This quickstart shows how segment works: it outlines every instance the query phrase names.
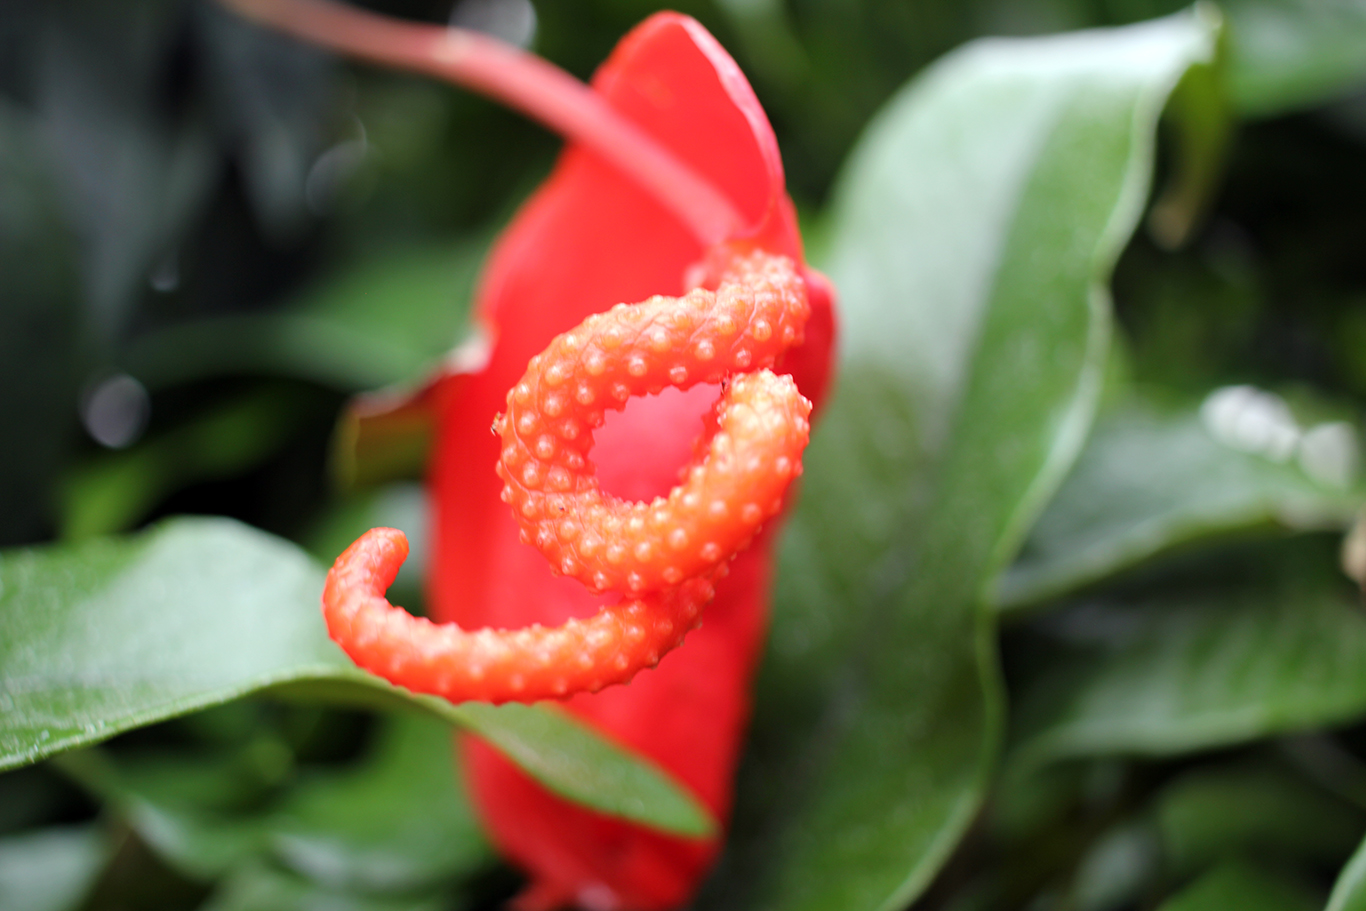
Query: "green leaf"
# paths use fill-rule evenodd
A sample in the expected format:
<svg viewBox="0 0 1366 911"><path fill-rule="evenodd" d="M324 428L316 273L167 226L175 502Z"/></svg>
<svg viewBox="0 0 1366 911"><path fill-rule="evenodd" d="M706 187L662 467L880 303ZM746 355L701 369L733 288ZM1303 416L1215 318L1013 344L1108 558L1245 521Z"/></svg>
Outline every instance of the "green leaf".
<svg viewBox="0 0 1366 911"><path fill-rule="evenodd" d="M1226 5L1230 30L1229 75L1230 92L1237 108L1245 115L1267 117L1316 106L1346 96L1366 83L1366 5L1354 0L1236 0Z"/></svg>
<svg viewBox="0 0 1366 911"><path fill-rule="evenodd" d="M1146 204L1157 121L1167 97L1189 66L1213 54L1211 27L1186 15L1141 26L1043 39L978 42L935 66L892 101L860 143L843 177L832 227L831 274L843 298L840 384L809 454L801 506L785 539L771 652L764 669L749 774L742 781L729 866L703 898L706 907L874 909L901 907L922 890L959 840L980 804L997 751L1002 707L985 596L1080 447L1097 399L1109 336L1108 275Z"/></svg>
<svg viewBox="0 0 1366 911"><path fill-rule="evenodd" d="M1309 474L1302 463L1242 450L1219 438L1197 410L1165 410L1135 394L1101 418L1073 469L1033 529L1019 558L1003 578L998 599L1003 611L1027 606L1075 589L1191 542L1264 528L1298 530L1346 526L1362 501L1362 490Z"/></svg>
<svg viewBox="0 0 1366 911"><path fill-rule="evenodd" d="M329 911L441 911L452 906L449 896L426 891L404 896L378 896L325 888L296 875L261 864L249 864L233 872L199 911L296 911L300 909L325 909Z"/></svg>
<svg viewBox="0 0 1366 911"><path fill-rule="evenodd" d="M10 911L73 911L89 891L110 853L106 837L96 825L46 829L22 835L0 838L0 907Z"/></svg>
<svg viewBox="0 0 1366 911"><path fill-rule="evenodd" d="M1127 599L1088 604L1060 615L1045 627L1059 639L1054 648L1035 657L1044 670L1020 694L1018 762L1029 764L1074 757L1121 753L1163 756L1223 746L1282 733L1347 722L1366 712L1366 616L1360 611L1359 594L1336 568L1333 549L1320 539L1293 546L1285 541L1272 550L1255 549L1221 570L1205 562L1196 580Z"/></svg>
<svg viewBox="0 0 1366 911"><path fill-rule="evenodd" d="M1197 872L1228 856L1269 856L1330 864L1340 863L1355 847L1366 821L1361 809L1343 802L1295 774L1270 763L1204 766L1182 774L1163 788L1157 800L1157 816L1167 868L1178 875Z"/></svg>
<svg viewBox="0 0 1366 911"><path fill-rule="evenodd" d="M458 786L459 767L452 757L450 728L433 718L401 712L384 722L374 749L357 766L338 771L305 770L282 798L255 810L221 807L223 793L239 791L253 770L242 765L261 765L262 743L241 759L207 768L203 756L107 755L94 750L61 757L60 766L98 796L118 807L141 838L184 874L201 879L214 879L245 863L267 856L326 888L372 892L412 891L466 875L489 859L488 849Z"/></svg>
<svg viewBox="0 0 1366 911"><path fill-rule="evenodd" d="M1281 877L1241 861L1234 860L1225 862L1161 905L1159 911L1260 911L1317 911L1321 902L1304 888Z"/></svg>
<svg viewBox="0 0 1366 911"><path fill-rule="evenodd" d="M1366 911L1366 842L1363 841L1341 872L1330 897L1325 911Z"/></svg>
<svg viewBox="0 0 1366 911"><path fill-rule="evenodd" d="M126 370L154 389L225 374L258 373L303 378L350 392L422 380L465 337L473 281L488 245L481 241L395 251L343 272L281 310L197 319L148 333L131 345L122 360Z"/></svg>
<svg viewBox="0 0 1366 911"><path fill-rule="evenodd" d="M604 741L565 714L547 707L460 705L408 693L354 667L327 637L317 605L324 572L294 546L226 519L180 519L127 539L98 539L79 545L4 552L0 565L0 770L17 766L72 748L99 742L121 732L258 692L388 707L420 707L487 739L554 792L599 810L680 834L707 833L713 823L700 804L658 769Z"/></svg>

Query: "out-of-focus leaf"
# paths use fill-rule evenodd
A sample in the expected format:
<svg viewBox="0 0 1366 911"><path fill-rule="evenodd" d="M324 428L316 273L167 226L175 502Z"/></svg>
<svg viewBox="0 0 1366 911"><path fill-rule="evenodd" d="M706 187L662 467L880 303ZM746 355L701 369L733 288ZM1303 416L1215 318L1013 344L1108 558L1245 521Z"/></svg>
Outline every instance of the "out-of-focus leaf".
<svg viewBox="0 0 1366 911"><path fill-rule="evenodd" d="M467 874L488 859L488 850L457 784L459 771L453 759L449 726L426 717L400 712L385 723L372 754L356 767L342 771L307 773L278 800L254 810L216 808L213 795L232 788L240 772L222 765L206 774L204 760L188 757L108 756L92 751L63 758L62 767L97 794L117 805L145 842L187 875L204 879L216 878L256 857L268 856L325 888L371 892L420 890Z"/></svg>
<svg viewBox="0 0 1366 911"><path fill-rule="evenodd" d="M1031 532L1021 554L1002 580L998 600L1003 611L1029 605L1091 583L1191 541L1263 528L1308 529L1346 526L1364 498L1359 485L1344 486L1311 476L1290 452L1280 462L1258 452L1243 451L1216 437L1197 410L1165 410L1132 394L1128 401L1101 417L1075 466Z"/></svg>
<svg viewBox="0 0 1366 911"><path fill-rule="evenodd" d="M55 183L36 124L31 117L0 100L0 277L0 435L7 443L0 447L0 545L30 541L50 535L56 514L55 480L76 427L77 263L75 244L59 217Z"/></svg>
<svg viewBox="0 0 1366 911"><path fill-rule="evenodd" d="M900 908L921 890L960 838L980 802L996 752L1002 708L984 597L1080 447L1098 395L1110 330L1105 280L1145 205L1156 125L1167 96L1189 66L1213 54L1211 28L1195 15L1145 25L1048 39L980 42L940 63L894 100L857 148L844 178L834 218L830 271L842 296L843 341L841 382L810 452L802 503L786 538L773 637L758 707L751 772L742 782L729 866L701 901L706 907Z"/></svg>
<svg viewBox="0 0 1366 911"><path fill-rule="evenodd" d="M1321 105L1366 85L1366 5L1357 0L1236 0L1226 5L1229 22L1229 87L1235 105L1245 115L1266 117Z"/></svg>
<svg viewBox="0 0 1366 911"><path fill-rule="evenodd" d="M73 911L85 896L109 855L108 839L97 826L88 825L43 830L23 835L0 838L0 907L8 911Z"/></svg>
<svg viewBox="0 0 1366 911"><path fill-rule="evenodd" d="M1186 773L1164 787L1157 801L1157 815L1165 857L1171 871L1179 875L1197 872L1228 856L1272 856L1339 864L1353 849L1366 826L1366 817L1361 810L1336 799L1297 776L1271 766L1241 766L1215 765Z"/></svg>
<svg viewBox="0 0 1366 911"><path fill-rule="evenodd" d="M327 637L318 607L323 571L294 546L226 519L180 519L127 539L97 539L82 545L4 552L0 563L0 769L22 765L67 749L99 742L124 731L264 690L286 696L398 707L418 706L485 738L553 791L599 810L686 835L705 833L713 823L698 802L658 769L604 741L562 712L540 707L461 704L412 695L354 667Z"/></svg>
<svg viewBox="0 0 1366 911"><path fill-rule="evenodd" d="M1366 711L1366 616L1360 609L1358 592L1339 574L1330 548L1313 539L1297 548L1284 541L1273 551L1256 550L1221 573L1207 568L1198 581L1127 600L1088 604L1056 616L1045 626L1060 638L1054 651L1037 656L1045 670L1025 688L1019 700L1018 761L1028 764L1080 756L1122 753L1161 756L1221 746L1281 733L1346 722Z"/></svg>
<svg viewBox="0 0 1366 911"><path fill-rule="evenodd" d="M167 104L171 66L183 10L178 3L161 0L140 3L132 10L88 0L44 6L49 19L41 33L36 106L67 203L68 217L82 237L85 293L93 324L110 340L127 328L132 308L151 268L168 256L206 200L220 166L208 124L195 107Z"/></svg>
<svg viewBox="0 0 1366 911"><path fill-rule="evenodd" d="M1111 911L1135 902L1157 871L1161 862L1160 843L1151 825L1145 819L1118 825L1099 837L1081 859L1070 889L1068 906L1083 911Z"/></svg>
<svg viewBox="0 0 1366 911"><path fill-rule="evenodd" d="M303 378L350 392L418 381L464 338L473 278L486 246L480 242L396 251L349 270L278 311L201 318L148 333L131 345L122 359L126 370L153 389L224 374L260 373Z"/></svg>
<svg viewBox="0 0 1366 911"><path fill-rule="evenodd" d="M102 454L72 471L63 483L61 535L68 540L79 540L129 529L146 516L164 497L190 484L234 475L257 465L273 453L288 438L295 427L298 403L279 389L250 394L197 414L184 424L124 451Z"/></svg>
<svg viewBox="0 0 1366 911"><path fill-rule="evenodd" d="M1321 906L1321 901L1304 887L1242 861L1226 861L1159 906L1159 911L1260 911L1314 911Z"/></svg>
<svg viewBox="0 0 1366 911"><path fill-rule="evenodd" d="M316 909L328 911L443 911L451 906L449 896L428 891L406 896L382 896L328 889L297 875L259 863L246 865L229 876L199 911L298 911L302 909Z"/></svg>
<svg viewBox="0 0 1366 911"><path fill-rule="evenodd" d="M306 195L309 174L324 149L336 103L336 67L333 58L321 50L254 25L213 2L192 7L194 22L202 36L202 65L223 131L232 145L258 221L267 236L282 242L298 235L311 217Z"/></svg>
<svg viewBox="0 0 1366 911"><path fill-rule="evenodd" d="M1327 904L1326 911L1366 911L1366 842L1363 841L1341 872Z"/></svg>
<svg viewBox="0 0 1366 911"><path fill-rule="evenodd" d="M1221 59L1189 68L1170 100L1167 117L1173 138L1172 170L1149 213L1147 224L1150 234L1164 248L1173 249L1186 243L1201 222L1219 185L1233 125Z"/></svg>

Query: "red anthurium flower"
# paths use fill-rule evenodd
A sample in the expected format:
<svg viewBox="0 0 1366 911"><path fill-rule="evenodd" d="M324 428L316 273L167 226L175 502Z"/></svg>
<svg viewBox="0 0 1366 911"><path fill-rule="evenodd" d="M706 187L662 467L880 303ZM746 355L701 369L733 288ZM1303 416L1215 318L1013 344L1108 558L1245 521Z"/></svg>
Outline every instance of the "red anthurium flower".
<svg viewBox="0 0 1366 911"><path fill-rule="evenodd" d="M686 274L706 253L701 242L653 197L588 151L570 146L552 175L499 240L482 283L478 308L498 340L482 373L449 381L438 404L439 441L431 469L437 515L430 591L434 616L469 627L550 624L591 614L602 601L573 580L554 577L541 554L519 543L515 520L499 498L501 483L489 468L499 455L487 424L529 361L554 335L615 304L683 293ZM719 187L749 222L746 233L757 245L801 262L802 250L773 132L752 91L730 56L693 19L666 13L653 16L624 39L592 82L614 108L641 126ZM568 709L673 772L723 820L729 812L733 775L750 709L749 689L766 628L774 525L770 524L758 541L738 556L687 643L627 685L571 698ZM522 907L669 908L685 902L715 856L719 843L666 836L574 806L546 791L487 746L471 739L465 746L471 792L496 842L534 877ZM715 390L701 385L686 393L637 400L599 432L594 454L603 488L622 497L645 500L668 491L688 458ZM818 404L829 380L833 321L828 285L808 272L812 311L804 343L777 369L792 372L802 393Z"/></svg>
<svg viewBox="0 0 1366 911"><path fill-rule="evenodd" d="M785 331L772 372L792 376L801 440L786 451L799 458L810 403L820 405L830 377L834 328L832 292L824 278L806 267L774 135L752 90L733 60L696 21L676 13L652 16L623 40L592 81L593 102L606 108L566 129L523 92L518 104L566 131L572 140L551 176L522 209L494 248L478 293L477 312L492 345L479 370L442 377L426 394L438 425L430 487L436 514L429 583L432 619L467 630L557 627L622 599L623 586L570 560L553 571L546 555L569 555L562 541L525 542L537 526L515 516L506 502L544 517L556 494L536 472L509 458L512 425L524 420L535 449L535 417L518 416L517 400L536 373L562 383L537 356L580 349L587 331L614 332L605 310L660 295L681 296L696 284L716 288L715 301L728 295L725 271L745 262L797 264L792 311L802 310L794 331L759 315L752 324L760 340ZM775 525L771 521L737 557L682 585L701 603L715 589L701 626L687 634L686 643L625 685L567 695L566 710L667 769L723 820L731 805L733 775L750 709L749 691L766 628ZM662 834L570 804L546 791L489 747L469 738L463 743L470 791L495 843L532 878L517 902L521 909L670 909L688 900L719 849L719 838L691 840ZM677 388L634 400L591 431L597 486L620 499L647 502L668 493L691 460L722 379L730 402L756 373L683 378L713 354L705 339L669 372ZM381 596L385 572L402 559L393 537L359 541L335 568L325 600L330 610L363 602L390 611ZM440 73L429 47L424 62L366 45L367 39L341 38L270 13L271 3L233 0L233 4L313 38L387 61ZM639 156L594 134L602 121L649 137ZM659 173L657 158L680 169L699 190L680 194L677 182L640 178ZM755 510L753 529L780 506L784 479L773 502ZM437 666L423 672L446 682L426 689L448 695L450 675ZM645 546L642 575L679 571L650 559ZM401 663L386 644L367 667ZM508 98L495 83L462 77L458 80ZM726 432L724 406L708 424L718 438ZM663 584L620 570L639 589ZM687 319L661 310L656 327ZM683 301L699 306L713 298L698 290ZM640 382L657 392L642 361ZM763 458L790 468L785 453ZM309 0L303 18L324 8ZM548 459L563 440L545 442Z"/></svg>

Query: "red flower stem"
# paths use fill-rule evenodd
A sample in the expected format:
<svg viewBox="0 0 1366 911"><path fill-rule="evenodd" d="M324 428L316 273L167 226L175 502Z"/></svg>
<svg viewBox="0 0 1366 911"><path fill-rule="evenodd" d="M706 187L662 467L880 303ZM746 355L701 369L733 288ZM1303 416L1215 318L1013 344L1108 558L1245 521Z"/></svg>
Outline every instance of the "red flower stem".
<svg viewBox="0 0 1366 911"><path fill-rule="evenodd" d="M464 29L405 22L325 0L220 0L225 5L245 17L306 41L381 64L433 75L489 97L523 113L580 146L585 147L638 184L683 222L705 248L735 236L744 228L744 218L720 190L633 123L621 116L588 86L543 59L488 36Z"/></svg>

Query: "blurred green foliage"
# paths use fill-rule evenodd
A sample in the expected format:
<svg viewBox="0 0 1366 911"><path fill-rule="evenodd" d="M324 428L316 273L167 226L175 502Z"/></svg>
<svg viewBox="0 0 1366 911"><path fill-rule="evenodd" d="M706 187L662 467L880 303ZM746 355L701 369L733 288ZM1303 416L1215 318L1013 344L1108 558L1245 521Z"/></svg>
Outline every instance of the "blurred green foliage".
<svg viewBox="0 0 1366 911"><path fill-rule="evenodd" d="M813 451L806 503L788 538L775 627L731 849L703 903L766 907L1200 911L1366 905L1366 641L1358 589L1340 572L1338 547L1362 502L1361 427L1366 395L1366 5L1358 0L1228 0L1199 14L1223 22L1214 65L1190 52L1126 95L1098 90L1117 71L1104 33L1047 44L1038 78L1042 147L1001 139L1026 121L1028 78L993 86L1015 45L980 44L906 96L896 94L935 60L973 38L1125 25L1179 11L1177 0L700 0L683 4L738 58L777 129L791 190L850 306L842 395ZM207 0L57 0L0 6L0 546L69 541L78 557L45 592L81 584L118 604L121 561L149 539L107 539L183 512L228 516L296 542L323 563L370 524L404 526L417 544L395 599L420 609L422 492L410 482L343 492L328 475L333 433L348 395L413 383L466 336L469 302L488 241L551 166L559 141L515 115L442 84L345 62L242 23ZM444 725L419 718L248 698L126 734L108 744L0 775L0 909L493 908L516 889L517 877L488 854L455 783ZM655 4L631 0L537 3L533 49L584 78ZM90 707L48 718L14 695L71 656L63 640L39 656L11 552L0 575L16 620L0 626L5 734L107 722ZM141 580L134 595L192 615L218 603L166 597L175 575ZM366 5L407 18L446 22L458 3L390 0ZM564 767L544 766L604 809L625 812L611 787ZM690 823L673 790L645 787L636 815ZM315 606L272 585L281 630ZM905 198L949 206L954 222L896 215ZM1108 365L1096 339L1110 294L1118 321ZM947 299L970 302L986 328L944 320ZM318 574L299 550L274 542L300 579ZM183 679L142 721L175 716ZM222 643L189 639L164 651L180 658ZM530 761L545 732L522 719ZM1029 192L992 194L1025 173ZM117 649L90 642L90 666Z"/></svg>

